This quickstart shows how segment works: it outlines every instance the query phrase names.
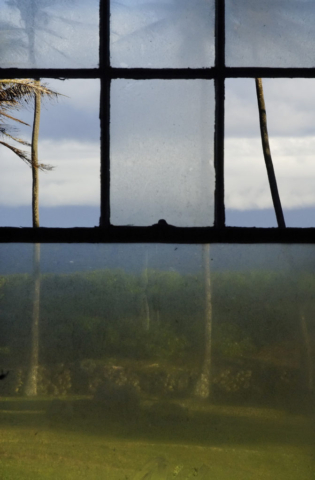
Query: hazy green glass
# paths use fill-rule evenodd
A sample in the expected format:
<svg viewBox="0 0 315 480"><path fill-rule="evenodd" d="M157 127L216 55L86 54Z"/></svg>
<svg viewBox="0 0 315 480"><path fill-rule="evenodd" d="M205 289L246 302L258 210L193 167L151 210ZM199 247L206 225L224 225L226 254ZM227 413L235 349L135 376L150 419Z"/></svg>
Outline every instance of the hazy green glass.
<svg viewBox="0 0 315 480"><path fill-rule="evenodd" d="M315 443L314 423L315 253L314 246L250 245L44 245L2 244L0 251L0 310L0 425L1 473L4 478L24 480L31 478L86 479L168 479L172 478L237 479L268 478L284 480L312 480L315 472L313 455Z"/></svg>

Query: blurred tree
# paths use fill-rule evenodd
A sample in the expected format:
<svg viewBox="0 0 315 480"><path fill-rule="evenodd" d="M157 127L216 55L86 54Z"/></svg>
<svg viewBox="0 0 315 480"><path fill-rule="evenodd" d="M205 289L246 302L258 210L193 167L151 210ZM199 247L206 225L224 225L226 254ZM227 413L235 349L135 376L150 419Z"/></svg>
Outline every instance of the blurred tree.
<svg viewBox="0 0 315 480"><path fill-rule="evenodd" d="M150 328L151 320L150 311L150 307L148 295L148 286L149 282L148 267L148 253L149 252L145 251L145 263L142 275L142 302L143 308L144 322L143 320L144 329L148 331Z"/></svg>
<svg viewBox="0 0 315 480"><path fill-rule="evenodd" d="M47 7L54 6L59 0L7 0L6 2L9 7L18 11L20 15L21 25L19 28L15 28L15 33L18 34L21 44L28 54L28 64L35 68L38 60L37 55L38 49L37 49L39 33L44 32L45 34L49 33L52 38L60 38L59 33L51 29L49 24L55 17L50 13L46 11ZM53 43L47 43L47 41L40 37L40 44L44 44L62 57L66 57L65 53L59 50ZM64 18L59 18L63 23L72 24L72 22ZM70 2L73 0L67 0ZM25 36L27 40L24 40Z"/></svg>
<svg viewBox="0 0 315 480"><path fill-rule="evenodd" d="M203 258L202 260L204 280L204 357L200 375L195 387L195 395L200 398L207 399L211 393L211 355L212 333L212 290L210 268L210 244L203 245L202 254Z"/></svg>

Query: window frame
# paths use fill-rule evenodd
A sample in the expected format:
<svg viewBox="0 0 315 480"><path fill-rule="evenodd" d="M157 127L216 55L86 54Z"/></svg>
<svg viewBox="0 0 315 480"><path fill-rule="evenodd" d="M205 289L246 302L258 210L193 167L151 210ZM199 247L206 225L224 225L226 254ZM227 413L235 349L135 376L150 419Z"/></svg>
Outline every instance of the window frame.
<svg viewBox="0 0 315 480"><path fill-rule="evenodd" d="M196 244L217 243L315 243L315 228L263 228L231 227L225 225L224 184L224 129L225 99L225 79L233 78L315 78L315 68L226 67L225 63L225 0L215 0L215 62L213 67L205 68L116 68L110 66L110 0L100 0L99 15L99 68L82 69L0 68L0 78L40 78L63 79L100 79L100 88L101 174L100 223L98 227L86 228L32 228L0 227L0 243L131 243L192 243ZM139 226L115 226L110 224L110 89L111 81L117 79L148 80L157 79L172 80L187 79L194 80L199 79L214 80L215 90L215 127L214 131L215 205L214 210L215 216L214 225L210 227L176 227L167 224L165 220L159 220L155 225L143 227Z"/></svg>

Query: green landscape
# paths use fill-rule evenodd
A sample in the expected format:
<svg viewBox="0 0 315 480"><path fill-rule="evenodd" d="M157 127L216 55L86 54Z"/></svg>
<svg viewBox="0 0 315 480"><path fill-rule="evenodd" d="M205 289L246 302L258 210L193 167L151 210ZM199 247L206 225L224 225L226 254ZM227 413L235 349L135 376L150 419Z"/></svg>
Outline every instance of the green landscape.
<svg viewBox="0 0 315 480"><path fill-rule="evenodd" d="M315 275L308 273L289 274L281 271L211 271L211 282L206 284L204 271L196 274L145 268L141 273L129 273L121 269L108 269L64 274L41 273L40 279L39 323L34 328L34 313L36 274L8 274L0 277L0 366L4 377L0 382L0 480L33 479L95 479L106 478L117 480L214 478L219 480L232 479L313 479L315 475L314 459L315 445L314 370L315 333L314 310Z"/></svg>

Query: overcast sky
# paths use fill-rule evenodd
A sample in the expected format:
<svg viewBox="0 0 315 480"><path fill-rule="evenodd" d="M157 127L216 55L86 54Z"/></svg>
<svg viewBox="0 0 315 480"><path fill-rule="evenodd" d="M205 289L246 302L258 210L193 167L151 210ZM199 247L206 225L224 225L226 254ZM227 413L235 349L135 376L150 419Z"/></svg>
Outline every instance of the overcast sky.
<svg viewBox="0 0 315 480"><path fill-rule="evenodd" d="M162 218L175 225L211 225L213 221L213 160L214 94L213 81L132 81L116 80L112 86L112 193L112 223L117 224L152 224ZM49 87L65 95L56 102L43 102L40 138L40 161L55 166L52 172L40 174L40 206L99 206L99 80L47 81ZM200 67L213 65L213 0L123 0L119 2L112 1L112 65L128 67ZM227 0L227 63L233 65L296 66L314 66L313 48L315 4L305 0L286 0L284 10L280 1L238 1ZM272 155L284 210L315 207L315 161L315 80L265 79L264 86ZM272 206L260 141L255 83L253 79L232 79L226 81L226 208L247 211L267 209ZM98 2L71 1L62 0L53 2L42 0L43 9L36 32L36 57L38 66L93 67L97 65ZM31 170L14 155L1 146L0 206L17 207L31 204ZM0 49L3 66L31 66L23 44L28 44L24 31L12 30L10 34L12 51ZM16 28L24 25L18 11L7 7L4 0L0 0L1 22L11 22ZM14 112L19 117L31 123L32 111ZM21 135L30 140L31 128L20 128ZM0 40L6 38L7 32L2 26ZM17 38L21 39L18 48L13 40Z"/></svg>

